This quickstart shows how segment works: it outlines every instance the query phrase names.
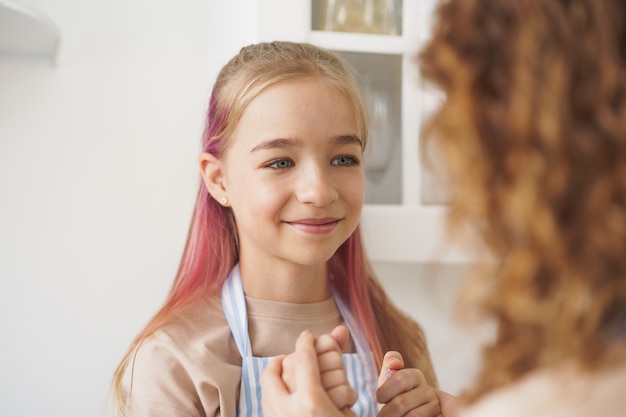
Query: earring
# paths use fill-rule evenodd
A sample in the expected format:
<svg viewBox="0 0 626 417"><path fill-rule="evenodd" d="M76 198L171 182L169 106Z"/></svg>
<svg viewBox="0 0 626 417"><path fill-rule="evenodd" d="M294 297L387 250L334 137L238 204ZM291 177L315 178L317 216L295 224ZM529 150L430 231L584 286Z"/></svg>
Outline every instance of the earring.
<svg viewBox="0 0 626 417"><path fill-rule="evenodd" d="M223 205L226 205L228 201L227 197L226 196L222 196L220 199L220 203Z"/></svg>

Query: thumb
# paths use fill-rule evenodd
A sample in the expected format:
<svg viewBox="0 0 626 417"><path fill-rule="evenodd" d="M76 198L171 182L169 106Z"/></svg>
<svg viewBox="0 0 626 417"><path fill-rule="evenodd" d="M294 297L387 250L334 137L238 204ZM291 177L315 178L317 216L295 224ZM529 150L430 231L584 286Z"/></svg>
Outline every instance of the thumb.
<svg viewBox="0 0 626 417"><path fill-rule="evenodd" d="M404 367L404 364L402 356L399 352L393 351L389 351L384 356L380 374L378 380L378 387L379 387L396 372Z"/></svg>
<svg viewBox="0 0 626 417"><path fill-rule="evenodd" d="M318 363L317 353L315 347L315 338L311 332L307 330L300 335L296 341L296 345L294 355L294 360L300 365L295 367L296 383L298 387L309 387L317 385L321 385L321 380L320 371Z"/></svg>

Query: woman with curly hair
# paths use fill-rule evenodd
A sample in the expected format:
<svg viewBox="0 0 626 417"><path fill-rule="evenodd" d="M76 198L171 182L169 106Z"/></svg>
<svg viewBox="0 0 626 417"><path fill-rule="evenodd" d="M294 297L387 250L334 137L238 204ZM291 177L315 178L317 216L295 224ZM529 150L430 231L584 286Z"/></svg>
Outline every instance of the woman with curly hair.
<svg viewBox="0 0 626 417"><path fill-rule="evenodd" d="M439 5L432 37L418 58L423 77L441 89L446 98L425 129L428 142L444 159L452 198L448 218L457 239L480 237L495 258L494 268L471 275L463 292L463 312L497 325L496 338L484 350L482 371L463 397L462 416L623 416L626 411L626 165L626 3L621 0L447 0ZM268 390L277 380L267 373ZM306 348L295 353L306 358Z"/></svg>

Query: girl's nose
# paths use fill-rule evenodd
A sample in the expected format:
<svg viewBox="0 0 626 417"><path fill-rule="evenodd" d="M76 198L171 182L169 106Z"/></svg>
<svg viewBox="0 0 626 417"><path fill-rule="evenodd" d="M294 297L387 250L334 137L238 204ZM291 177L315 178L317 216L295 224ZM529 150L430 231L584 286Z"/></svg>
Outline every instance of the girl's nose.
<svg viewBox="0 0 626 417"><path fill-rule="evenodd" d="M297 187L296 194L298 201L304 204L310 204L319 207L323 207L327 206L338 199L338 191L330 175L322 168L317 167L312 169L304 170Z"/></svg>

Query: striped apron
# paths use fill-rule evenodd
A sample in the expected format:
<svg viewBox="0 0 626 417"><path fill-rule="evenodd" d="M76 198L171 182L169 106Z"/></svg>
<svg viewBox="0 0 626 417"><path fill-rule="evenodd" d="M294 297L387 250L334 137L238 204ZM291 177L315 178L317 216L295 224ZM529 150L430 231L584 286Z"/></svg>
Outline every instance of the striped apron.
<svg viewBox="0 0 626 417"><path fill-rule="evenodd" d="M244 293L238 264L231 272L223 287L221 296L225 315L234 338L235 343L242 357L242 375L237 416L242 417L262 417L260 375L272 357L253 357L248 331L248 319ZM366 340L356 321L339 296L335 296L335 301L345 323L349 330L356 349L356 353L343 355L348 381L358 394L358 400L352 408L357 417L375 417L379 409L374 395L377 387L377 374L374 359Z"/></svg>

